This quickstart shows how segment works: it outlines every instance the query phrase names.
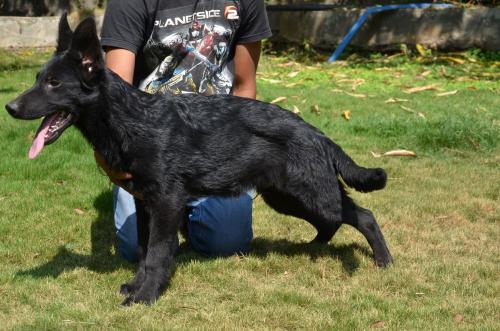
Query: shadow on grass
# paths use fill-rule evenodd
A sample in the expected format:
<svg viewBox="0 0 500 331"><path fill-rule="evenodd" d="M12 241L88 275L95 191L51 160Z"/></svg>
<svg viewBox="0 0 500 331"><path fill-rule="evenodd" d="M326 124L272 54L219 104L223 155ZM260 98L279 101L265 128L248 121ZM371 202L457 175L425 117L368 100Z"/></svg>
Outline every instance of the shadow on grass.
<svg viewBox="0 0 500 331"><path fill-rule="evenodd" d="M19 271L16 275L39 278L50 277L56 278L64 272L80 268L85 268L100 273L108 273L121 268L135 270L135 266L127 262L116 253L115 229L112 220L112 199L111 192L107 191L101 193L94 202L94 206L99 212L97 219L91 225L91 255L85 255L72 252L67 246L61 246L52 260L44 264L27 270ZM263 259L272 253L290 257L301 255L309 255L314 262L318 257L330 256L340 260L345 271L351 276L359 267L359 261L355 255L356 250L366 256L372 256L371 252L366 248L355 243L337 246L312 243L296 243L284 239L274 240L263 238L255 238L252 243L252 249L249 254ZM186 264L196 261L202 261L212 259L196 253L189 244L183 243L180 247L176 259L177 264Z"/></svg>
<svg viewBox="0 0 500 331"><path fill-rule="evenodd" d="M366 256L372 258L372 254L370 250L356 243L340 245L312 243L301 243L291 242L284 239L278 240L271 240L263 238L256 238L253 243L253 249L250 253L250 255L256 256L264 258L271 253L276 253L284 256L291 257L299 255L308 255L313 262L320 257L332 257L340 261L345 272L351 275L359 268L360 262L356 255L356 251Z"/></svg>
<svg viewBox="0 0 500 331"><path fill-rule="evenodd" d="M0 93L12 93L17 91L18 90L12 87L1 87L0 89Z"/></svg>
<svg viewBox="0 0 500 331"><path fill-rule="evenodd" d="M75 253L69 248L65 246L60 246L58 252L49 262L31 269L20 271L16 274L19 276L26 276L38 278L51 277L56 278L63 272L72 270L78 268L85 268L100 273L108 273L121 268L135 269L133 265L127 262L118 255L113 253L116 243L114 226L112 220L112 199L111 192L105 191L100 194L94 201L94 206L98 211L98 216L91 226L91 254L87 255Z"/></svg>
<svg viewBox="0 0 500 331"><path fill-rule="evenodd" d="M335 246L331 244L326 245L314 243L298 243L289 241L285 239L273 240L265 238L255 238L252 242L252 248L248 255L264 259L273 253L288 257L304 255L309 257L313 261L320 257L332 257L337 259L342 263L342 267L349 276L353 275L359 267L360 262L355 253L358 252L373 259L371 251L367 248L356 243L344 245ZM176 263L180 265L188 264L194 261L201 261L213 259L211 257L207 257L199 254L192 250L189 244L183 243L180 247L179 252L176 258Z"/></svg>

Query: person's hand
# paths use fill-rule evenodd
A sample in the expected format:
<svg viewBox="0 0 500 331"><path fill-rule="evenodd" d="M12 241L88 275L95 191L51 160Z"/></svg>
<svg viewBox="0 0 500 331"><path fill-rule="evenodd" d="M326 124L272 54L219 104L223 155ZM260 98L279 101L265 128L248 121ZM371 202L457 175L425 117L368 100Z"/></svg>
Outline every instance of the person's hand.
<svg viewBox="0 0 500 331"><path fill-rule="evenodd" d="M103 169L106 174L112 183L122 188L137 198L142 199L142 195L140 193L132 191L129 189L128 185L125 185L125 181L133 178L132 174L127 172L117 171L111 168L108 164L104 159L101 154L94 150L94 155L97 165L102 169Z"/></svg>

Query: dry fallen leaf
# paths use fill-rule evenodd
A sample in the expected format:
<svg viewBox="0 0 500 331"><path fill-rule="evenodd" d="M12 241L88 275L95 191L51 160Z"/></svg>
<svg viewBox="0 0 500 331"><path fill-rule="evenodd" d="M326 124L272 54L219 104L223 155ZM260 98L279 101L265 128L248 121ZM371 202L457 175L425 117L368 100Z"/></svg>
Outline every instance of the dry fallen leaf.
<svg viewBox="0 0 500 331"><path fill-rule="evenodd" d="M292 112L296 114L299 114L300 112L300 110L297 106L293 105Z"/></svg>
<svg viewBox="0 0 500 331"><path fill-rule="evenodd" d="M352 84L351 88L354 92L358 86L363 84L364 82L365 84L365 79L357 78L359 79L341 79L337 81L338 84L342 84L344 83L348 84Z"/></svg>
<svg viewBox="0 0 500 331"><path fill-rule="evenodd" d="M495 78L500 77L500 73L494 73L485 72L478 74L483 77L490 77Z"/></svg>
<svg viewBox="0 0 500 331"><path fill-rule="evenodd" d="M406 102L410 101L408 99L404 99L391 97L391 98L388 99L384 102L387 103L395 103L402 102Z"/></svg>
<svg viewBox="0 0 500 331"><path fill-rule="evenodd" d="M444 77L448 78L452 76L448 75L447 71L445 67L446 66L441 66L439 70L439 74L443 77Z"/></svg>
<svg viewBox="0 0 500 331"><path fill-rule="evenodd" d="M346 74L340 73L335 72L335 73L332 74L333 77L338 78L346 78L347 76Z"/></svg>
<svg viewBox="0 0 500 331"><path fill-rule="evenodd" d="M279 97L278 97L270 102L271 104L275 104L283 101L287 99L287 97L281 96Z"/></svg>
<svg viewBox="0 0 500 331"><path fill-rule="evenodd" d="M420 76L425 77L432 73L432 70L428 70L423 72L420 74Z"/></svg>
<svg viewBox="0 0 500 331"><path fill-rule="evenodd" d="M297 76L300 72L298 71L293 71L295 72L290 72L287 76L287 77L292 78Z"/></svg>
<svg viewBox="0 0 500 331"><path fill-rule="evenodd" d="M470 77L465 76L461 76L461 77L456 78L456 81L461 82L472 82L477 80L478 79L474 79Z"/></svg>
<svg viewBox="0 0 500 331"><path fill-rule="evenodd" d="M453 95L458 93L458 90L451 90L453 91L444 92L436 94L436 96L441 97L446 96Z"/></svg>
<svg viewBox="0 0 500 331"><path fill-rule="evenodd" d="M353 97L358 98L366 98L366 95L362 94L358 94L354 93L344 92L346 94Z"/></svg>
<svg viewBox="0 0 500 331"><path fill-rule="evenodd" d="M380 320L375 322L370 325L371 328L384 328L385 326L385 321Z"/></svg>
<svg viewBox="0 0 500 331"><path fill-rule="evenodd" d="M410 89L404 90L404 92L410 94L423 91L429 90L433 90L437 89L438 85L439 84L431 84L429 85L423 86L411 88Z"/></svg>
<svg viewBox="0 0 500 331"><path fill-rule="evenodd" d="M408 112L416 115L424 119L426 119L424 114L420 112L414 110L408 107L402 106L404 105L400 105L400 108Z"/></svg>
<svg viewBox="0 0 500 331"><path fill-rule="evenodd" d="M415 45L418 52L421 56L426 56L426 51L425 47L420 44L417 44Z"/></svg>
<svg viewBox="0 0 500 331"><path fill-rule="evenodd" d="M454 57L444 56L446 57L440 57L440 59L444 60L458 64L464 64L465 62L465 60Z"/></svg>
<svg viewBox="0 0 500 331"><path fill-rule="evenodd" d="M312 107L311 105L310 111L315 114L318 115L320 115L320 110L318 105L313 105Z"/></svg>
<svg viewBox="0 0 500 331"><path fill-rule="evenodd" d="M80 209L76 208L73 210L77 213L76 214L80 215L84 215L85 213L86 212Z"/></svg>
<svg viewBox="0 0 500 331"><path fill-rule="evenodd" d="M470 57L464 56L469 62L475 63L478 61L475 59Z"/></svg>
<svg viewBox="0 0 500 331"><path fill-rule="evenodd" d="M285 87L289 88L292 87L296 86L298 83L294 82L295 83L290 83L285 85Z"/></svg>
<svg viewBox="0 0 500 331"><path fill-rule="evenodd" d="M372 156L376 158L379 158L383 156L398 156L411 157L415 157L417 156L415 152L407 150L392 150L382 154L371 151Z"/></svg>
<svg viewBox="0 0 500 331"><path fill-rule="evenodd" d="M349 121L350 119L350 114L351 114L349 110L344 110L346 111L343 111L341 115L345 120Z"/></svg>
<svg viewBox="0 0 500 331"><path fill-rule="evenodd" d="M401 149L399 150L392 150L384 153L383 156L400 156L411 157L415 157L417 156L415 152L407 150Z"/></svg>

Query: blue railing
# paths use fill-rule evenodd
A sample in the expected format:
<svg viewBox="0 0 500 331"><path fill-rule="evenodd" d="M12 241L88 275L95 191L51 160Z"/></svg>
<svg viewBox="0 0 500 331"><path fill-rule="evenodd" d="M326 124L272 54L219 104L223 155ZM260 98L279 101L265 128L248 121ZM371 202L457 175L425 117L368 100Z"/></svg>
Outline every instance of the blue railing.
<svg viewBox="0 0 500 331"><path fill-rule="evenodd" d="M370 7L362 14L351 28L347 34L343 39L332 55L329 57L328 62L329 63L335 62L346 47L368 17L371 14L380 12L385 11L403 9L423 9L431 7L442 8L454 7L450 4L438 3L419 3L417 4L386 5Z"/></svg>

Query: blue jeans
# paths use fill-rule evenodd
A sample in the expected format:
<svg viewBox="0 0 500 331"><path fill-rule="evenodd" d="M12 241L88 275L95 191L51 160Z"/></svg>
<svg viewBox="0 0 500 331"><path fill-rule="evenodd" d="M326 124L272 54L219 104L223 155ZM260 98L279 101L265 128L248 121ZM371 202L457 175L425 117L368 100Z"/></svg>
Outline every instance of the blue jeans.
<svg viewBox="0 0 500 331"><path fill-rule="evenodd" d="M244 193L237 198L215 197L203 198L188 204L189 213L187 222L188 234L188 240L194 250L208 256L225 256L237 253L244 253L248 251L253 237L252 224L252 198L249 193ZM129 193L118 187L113 188L113 208L118 244L118 251L128 262L136 262L138 241L136 213L134 199Z"/></svg>

